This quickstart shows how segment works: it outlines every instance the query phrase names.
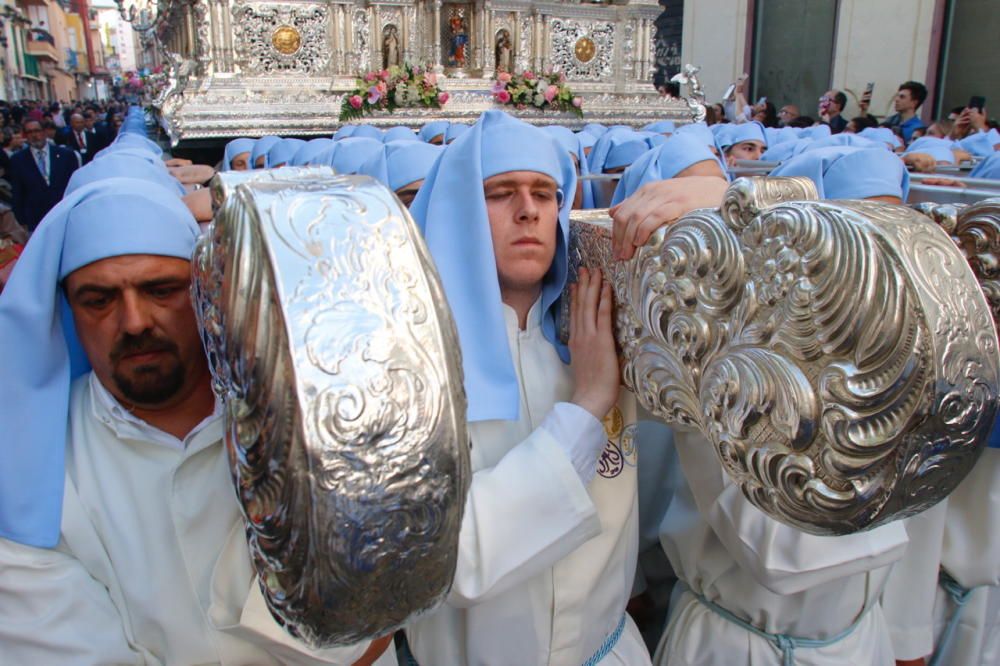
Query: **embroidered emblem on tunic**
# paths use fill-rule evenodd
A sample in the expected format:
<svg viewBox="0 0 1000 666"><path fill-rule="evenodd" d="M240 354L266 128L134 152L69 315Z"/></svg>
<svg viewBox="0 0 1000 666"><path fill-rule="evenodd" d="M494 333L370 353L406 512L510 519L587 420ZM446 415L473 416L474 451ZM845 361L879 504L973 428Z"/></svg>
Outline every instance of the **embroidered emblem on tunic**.
<svg viewBox="0 0 1000 666"><path fill-rule="evenodd" d="M622 471L624 467L624 457L618 445L609 440L598 461L597 468L597 473L601 476L609 479L617 477Z"/></svg>
<svg viewBox="0 0 1000 666"><path fill-rule="evenodd" d="M621 433L624 425L624 418L621 410L616 404L612 409L602 420L602 424L609 440L616 440Z"/></svg>
<svg viewBox="0 0 1000 666"><path fill-rule="evenodd" d="M635 440L636 424L631 424L625 428L620 439L620 448L626 465L634 467L637 462L637 457Z"/></svg>

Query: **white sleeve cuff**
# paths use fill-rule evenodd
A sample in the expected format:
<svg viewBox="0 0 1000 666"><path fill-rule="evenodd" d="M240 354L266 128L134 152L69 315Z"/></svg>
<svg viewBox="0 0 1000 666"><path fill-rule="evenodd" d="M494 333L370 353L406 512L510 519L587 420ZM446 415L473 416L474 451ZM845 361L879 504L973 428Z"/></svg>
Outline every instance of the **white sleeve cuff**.
<svg viewBox="0 0 1000 666"><path fill-rule="evenodd" d="M587 485L595 477L598 458L607 443L607 438L602 423L586 410L572 403L560 402L555 405L540 426L556 441L569 460L583 483Z"/></svg>

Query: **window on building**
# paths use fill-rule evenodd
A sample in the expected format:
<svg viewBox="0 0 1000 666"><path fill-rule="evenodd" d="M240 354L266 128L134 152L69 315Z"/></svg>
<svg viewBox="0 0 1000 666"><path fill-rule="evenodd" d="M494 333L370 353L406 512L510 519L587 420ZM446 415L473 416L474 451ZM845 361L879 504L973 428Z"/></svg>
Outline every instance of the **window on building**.
<svg viewBox="0 0 1000 666"><path fill-rule="evenodd" d="M804 115L816 116L817 101L829 88L832 76L838 0L755 0L752 73L753 102L765 95L779 108L785 104L796 104Z"/></svg>

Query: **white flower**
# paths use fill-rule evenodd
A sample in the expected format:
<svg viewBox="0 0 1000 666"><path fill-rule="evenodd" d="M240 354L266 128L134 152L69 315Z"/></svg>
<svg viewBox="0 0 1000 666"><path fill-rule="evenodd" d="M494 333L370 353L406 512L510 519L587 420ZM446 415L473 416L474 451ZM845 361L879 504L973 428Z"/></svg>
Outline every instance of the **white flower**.
<svg viewBox="0 0 1000 666"><path fill-rule="evenodd" d="M533 104L537 107L541 108L545 105L546 101L543 93L539 92L534 95Z"/></svg>

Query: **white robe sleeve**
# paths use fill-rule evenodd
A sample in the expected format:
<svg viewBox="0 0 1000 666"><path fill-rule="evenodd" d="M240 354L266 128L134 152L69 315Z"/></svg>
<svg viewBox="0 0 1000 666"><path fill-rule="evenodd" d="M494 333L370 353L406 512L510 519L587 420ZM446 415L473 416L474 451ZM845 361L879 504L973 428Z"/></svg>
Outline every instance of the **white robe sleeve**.
<svg viewBox="0 0 1000 666"><path fill-rule="evenodd" d="M147 663L143 656L129 645L121 617L105 586L91 576L76 558L62 551L29 547L0 538L0 662L12 664L54 664L61 663L92 666Z"/></svg>
<svg viewBox="0 0 1000 666"><path fill-rule="evenodd" d="M469 607L487 600L551 567L602 530L596 509L570 456L544 422L526 439L507 452L495 466L474 473L470 486L460 533L458 559L455 578L448 602L455 607ZM564 432L562 437L600 438L601 445L607 441L599 422L591 417L592 422L577 423L575 433ZM589 440L582 443L584 449L591 444Z"/></svg>
<svg viewBox="0 0 1000 666"><path fill-rule="evenodd" d="M938 574L947 504L947 499L924 512L903 521L910 541L903 558L895 564L888 577L881 599L881 604L897 659L919 659L932 653L934 638L934 603L938 585Z"/></svg>
<svg viewBox="0 0 1000 666"><path fill-rule="evenodd" d="M701 434L677 431L675 439L683 471L699 511L737 563L763 586L774 593L785 595L798 593L824 583L886 566L901 558L908 542L905 528L899 520L868 531L844 536L815 536L783 524L769 517L749 502L740 489L724 471L716 458L712 447Z"/></svg>
<svg viewBox="0 0 1000 666"><path fill-rule="evenodd" d="M959 584L967 588L985 585L995 586L1000 584L1000 449L986 448L972 470L949 497L942 557L942 565Z"/></svg>
<svg viewBox="0 0 1000 666"><path fill-rule="evenodd" d="M215 629L251 644L277 659L281 664L298 665L331 664L338 666L349 666L363 656L370 643L366 642L350 646L317 650L313 650L286 632L273 617L267 607L251 563L242 523L233 528L212 574L211 591L211 602L208 612L209 620Z"/></svg>

